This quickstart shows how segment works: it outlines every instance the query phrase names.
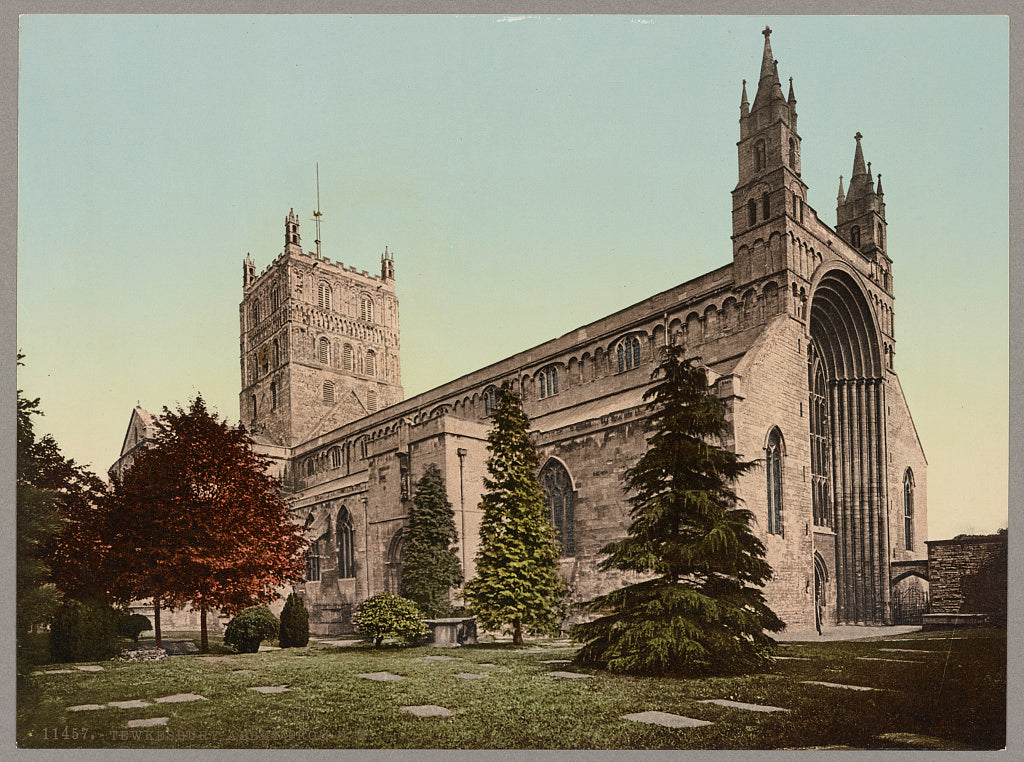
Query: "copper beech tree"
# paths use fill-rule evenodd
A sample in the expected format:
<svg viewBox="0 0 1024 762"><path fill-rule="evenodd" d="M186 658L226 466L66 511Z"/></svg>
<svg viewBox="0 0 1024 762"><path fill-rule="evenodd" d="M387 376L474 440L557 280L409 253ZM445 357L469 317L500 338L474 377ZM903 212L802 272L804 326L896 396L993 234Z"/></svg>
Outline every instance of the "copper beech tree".
<svg viewBox="0 0 1024 762"><path fill-rule="evenodd" d="M267 473L267 461L252 451L251 440L243 429L234 428L208 411L200 395L186 409L163 409L153 447L143 452L123 477L114 480L104 517L107 540L103 566L110 571L109 597L122 602L150 596L154 598L156 636L159 640L159 605L174 609L189 605L201 614L201 651L208 652L207 613L214 608L231 615L245 608L274 600L281 585L301 579L304 571L302 528L292 521L278 482Z"/></svg>

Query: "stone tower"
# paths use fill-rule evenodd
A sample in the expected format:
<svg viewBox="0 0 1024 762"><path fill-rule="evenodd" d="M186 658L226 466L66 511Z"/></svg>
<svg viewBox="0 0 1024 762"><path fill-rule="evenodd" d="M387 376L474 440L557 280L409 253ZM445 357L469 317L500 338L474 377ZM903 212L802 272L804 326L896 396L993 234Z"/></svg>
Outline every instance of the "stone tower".
<svg viewBox="0 0 1024 762"><path fill-rule="evenodd" d="M240 356L241 374L240 419L257 443L291 447L404 399L400 371L398 302L395 293L394 256L386 250L381 256L381 275L373 275L302 250L298 217L292 209L285 219L285 248L258 277L252 259L248 254L243 264L243 297L240 307Z"/></svg>

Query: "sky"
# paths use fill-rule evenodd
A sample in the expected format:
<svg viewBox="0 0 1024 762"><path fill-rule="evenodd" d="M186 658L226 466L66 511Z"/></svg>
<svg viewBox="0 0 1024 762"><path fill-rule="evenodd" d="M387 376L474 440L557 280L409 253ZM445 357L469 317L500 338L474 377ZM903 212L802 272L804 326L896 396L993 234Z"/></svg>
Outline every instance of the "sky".
<svg viewBox="0 0 1024 762"><path fill-rule="evenodd" d="M375 273L385 246L394 253L401 322L403 384L408 397L557 336L731 261L731 191L737 180L736 148L742 79L754 99L766 24L783 83L793 77L809 204L832 225L840 175L850 178L856 132L862 132L865 157L883 177L895 293L896 369L928 461L929 540L994 531L1007 523L1008 359L1008 21L999 16L343 16L28 15L20 17L17 344L26 356L17 386L42 402L38 430L53 434L66 455L102 474L118 456L132 409L184 405L199 392L225 418L238 421L238 321L243 259L250 252L260 272L283 249L284 217L294 207L307 248L312 248L318 165L323 255Z"/></svg>

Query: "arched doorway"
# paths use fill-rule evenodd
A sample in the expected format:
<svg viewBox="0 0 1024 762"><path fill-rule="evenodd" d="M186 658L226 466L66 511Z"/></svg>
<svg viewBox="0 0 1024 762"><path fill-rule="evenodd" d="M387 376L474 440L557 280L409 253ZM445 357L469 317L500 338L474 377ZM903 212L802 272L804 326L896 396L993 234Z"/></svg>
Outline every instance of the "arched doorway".
<svg viewBox="0 0 1024 762"><path fill-rule="evenodd" d="M812 292L809 320L812 360L817 366L808 383L813 413L816 397L821 406L818 418L828 426L811 442L817 446L826 441L821 470L810 486L819 490L812 502L825 500L824 510L818 504L816 518L835 529L837 622L842 623L885 623L889 618L888 545L886 511L884 379L880 336L858 275L849 269L836 267L820 276Z"/></svg>

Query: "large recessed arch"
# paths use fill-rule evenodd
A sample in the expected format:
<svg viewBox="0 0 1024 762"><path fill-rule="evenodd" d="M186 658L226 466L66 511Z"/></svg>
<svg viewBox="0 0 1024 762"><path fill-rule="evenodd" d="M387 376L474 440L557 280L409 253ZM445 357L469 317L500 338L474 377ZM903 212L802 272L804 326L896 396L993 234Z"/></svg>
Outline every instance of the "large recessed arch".
<svg viewBox="0 0 1024 762"><path fill-rule="evenodd" d="M826 366L828 376L831 381L873 378L881 378L883 369L880 335L864 290L853 272L841 267L833 267L820 275L811 289L809 331Z"/></svg>

